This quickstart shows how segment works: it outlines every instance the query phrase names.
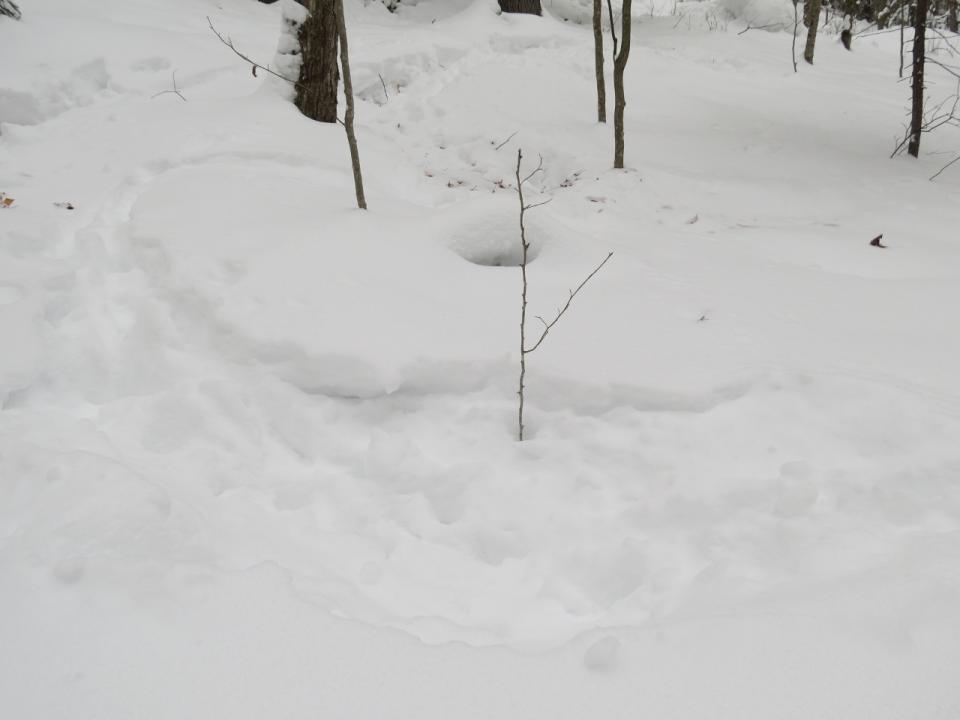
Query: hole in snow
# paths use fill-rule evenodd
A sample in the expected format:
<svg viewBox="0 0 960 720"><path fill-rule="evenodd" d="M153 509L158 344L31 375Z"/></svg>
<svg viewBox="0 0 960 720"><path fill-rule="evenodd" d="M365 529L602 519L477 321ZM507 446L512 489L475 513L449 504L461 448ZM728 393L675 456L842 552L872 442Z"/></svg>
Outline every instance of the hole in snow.
<svg viewBox="0 0 960 720"><path fill-rule="evenodd" d="M497 267L507 266L518 267L522 261L522 248L520 236L518 213L514 204L505 204L501 207L497 205L490 209L496 211L470 217L470 221L457 226L448 231L448 247L469 262L479 265ZM530 247L528 251L528 262L535 260L539 253L544 233L532 219L533 213L528 213L526 220L526 236Z"/></svg>
<svg viewBox="0 0 960 720"><path fill-rule="evenodd" d="M467 246L461 246L453 248L459 255L469 262L482 266L499 267L519 267L522 262L522 248L518 238L512 239L509 244L500 242L498 238L490 238L485 242ZM528 264L537 258L539 251L539 246L532 243L527 256Z"/></svg>

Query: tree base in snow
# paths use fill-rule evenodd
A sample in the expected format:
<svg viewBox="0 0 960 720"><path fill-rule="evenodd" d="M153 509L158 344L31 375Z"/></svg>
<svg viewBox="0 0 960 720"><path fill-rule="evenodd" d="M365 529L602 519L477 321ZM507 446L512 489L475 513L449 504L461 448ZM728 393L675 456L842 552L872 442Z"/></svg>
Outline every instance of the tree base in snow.
<svg viewBox="0 0 960 720"><path fill-rule="evenodd" d="M499 0L499 5L502 12L511 13L520 13L540 15L542 14L541 4L540 0Z"/></svg>

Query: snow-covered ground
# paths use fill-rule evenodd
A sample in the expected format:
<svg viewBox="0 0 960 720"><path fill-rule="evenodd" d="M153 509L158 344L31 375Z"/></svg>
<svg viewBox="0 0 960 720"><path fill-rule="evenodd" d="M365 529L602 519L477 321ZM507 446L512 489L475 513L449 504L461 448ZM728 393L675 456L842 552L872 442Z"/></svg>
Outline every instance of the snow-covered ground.
<svg viewBox="0 0 960 720"><path fill-rule="evenodd" d="M863 37L848 54L831 34L820 37L816 66L792 73L789 33L752 30L711 4L639 5L627 81L627 171L612 171L612 128L596 124L591 31L570 21L578 3L544 1L549 17L497 16L493 0L425 0L391 15L378 3L347 2L369 212L356 211L343 130L301 118L278 79L257 77L210 33L206 16L243 51L266 63L277 49L281 8L246 0L23 0L23 22L0 19L0 190L16 201L0 217L0 717L19 720L161 718L808 718L954 720L960 707L960 164L927 181L960 147L959 131L926 136L920 160L887 157L901 135L908 88L897 80L897 37ZM608 251L615 253L528 362L528 441L515 442L520 270L514 167L521 146L530 170L542 155L545 172L532 180L532 201L553 200L529 214L531 314L549 316ZM952 84L932 74L931 92L947 94ZM888 249L868 245L881 232Z"/></svg>

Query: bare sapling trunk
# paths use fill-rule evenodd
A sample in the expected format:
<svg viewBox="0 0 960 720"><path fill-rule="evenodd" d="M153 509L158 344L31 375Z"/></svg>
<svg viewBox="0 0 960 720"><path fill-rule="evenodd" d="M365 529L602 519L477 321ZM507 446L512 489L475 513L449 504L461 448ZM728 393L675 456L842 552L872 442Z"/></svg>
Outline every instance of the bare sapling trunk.
<svg viewBox="0 0 960 720"><path fill-rule="evenodd" d="M914 35L912 49L913 62L911 87L912 91L912 100L910 138L907 152L914 157L918 157L921 137L923 130L923 108L926 29L928 8L928 0L917 0L915 8L914 29Z"/></svg>
<svg viewBox="0 0 960 720"><path fill-rule="evenodd" d="M304 115L314 120L331 123L336 122L339 79L337 64L338 36L336 0L298 0L310 13L299 29L298 36L300 46L301 67L296 86L295 104Z"/></svg>
<svg viewBox="0 0 960 720"><path fill-rule="evenodd" d="M614 254L609 252L604 259L575 289L570 291L566 302L557 312L553 319L549 322L537 316L543 328L536 342L529 346L527 342L526 328L528 297L528 266L530 245L526 235L525 216L527 211L545 204L550 200L531 204L527 204L524 197L523 189L527 182L544 169L542 157L534 170L525 176L521 177L522 149L518 151L515 179L520 207L520 235L522 251L520 267L522 278L520 333L520 368L518 398L518 440L523 442L525 429L524 420L526 361L526 356L539 348L551 330L569 309L575 297L587 283L607 262Z"/></svg>
<svg viewBox="0 0 960 720"><path fill-rule="evenodd" d="M619 51L614 58L614 82L615 102L614 115L615 149L614 168L621 170L624 166L624 113L626 104L624 86L624 73L630 55L632 22L632 0L623 0L621 22L622 30Z"/></svg>
<svg viewBox="0 0 960 720"><path fill-rule="evenodd" d="M350 152L357 204L360 209L367 209L363 185L358 147L354 127L354 100L352 88L352 81L349 62L348 42L343 3L343 0L335 0L335 8L336 20L340 49L340 60L343 74L346 109L344 124Z"/></svg>
<svg viewBox="0 0 960 720"><path fill-rule="evenodd" d="M821 6L821 0L809 0L805 9L809 7L809 14L813 21L808 23L804 57L805 61L809 64L813 64L814 58L814 52L819 22Z"/></svg>
<svg viewBox="0 0 960 720"><path fill-rule="evenodd" d="M499 5L502 12L509 13L516 13L542 15L541 0L499 0Z"/></svg>
<svg viewBox="0 0 960 720"><path fill-rule="evenodd" d="M792 42L792 63L795 74L798 70L796 55L796 46L799 22L798 13L798 4L799 0L793 0L794 16L794 20Z"/></svg>
<svg viewBox="0 0 960 720"><path fill-rule="evenodd" d="M898 77L902 79L904 70L905 38L904 38L906 22L907 22L906 13L906 0L901 0L901 14L899 32L899 39L900 43L899 52L899 73Z"/></svg>
<svg viewBox="0 0 960 720"><path fill-rule="evenodd" d="M595 59L595 69L597 88L598 122L606 123L606 93L605 88L602 22L602 0L593 0L593 24Z"/></svg>

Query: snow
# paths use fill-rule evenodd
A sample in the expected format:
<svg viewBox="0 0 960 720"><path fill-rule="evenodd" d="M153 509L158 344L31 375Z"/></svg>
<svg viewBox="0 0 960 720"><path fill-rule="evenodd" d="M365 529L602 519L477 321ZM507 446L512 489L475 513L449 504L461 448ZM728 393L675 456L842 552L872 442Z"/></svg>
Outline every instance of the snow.
<svg viewBox="0 0 960 720"><path fill-rule="evenodd" d="M210 33L206 17L249 56L266 62L289 49L290 8L244 0L33 0L20 23L0 20L0 190L16 200L0 217L0 709L16 718L476 717L953 718L960 710L960 378L960 344L952 314L960 299L957 224L960 169L928 181L960 144L954 128L925 137L921 158L889 160L907 101L893 35L858 39L851 54L827 33L818 40L817 65L792 73L789 32L738 32L752 17L718 27L719 4L638 7L627 79L627 171L612 171L612 129L595 123L592 33L549 6L547 18L497 15L495 2L424 0L390 14L381 3L346 3L369 212L356 211L343 128L301 118L279 78L257 76ZM520 147L532 178L528 219L531 315L550 317L591 269L615 252L528 362L527 442L515 441L520 276L514 167ZM947 79L931 72L931 92L949 91ZM868 245L882 231L887 250Z"/></svg>

